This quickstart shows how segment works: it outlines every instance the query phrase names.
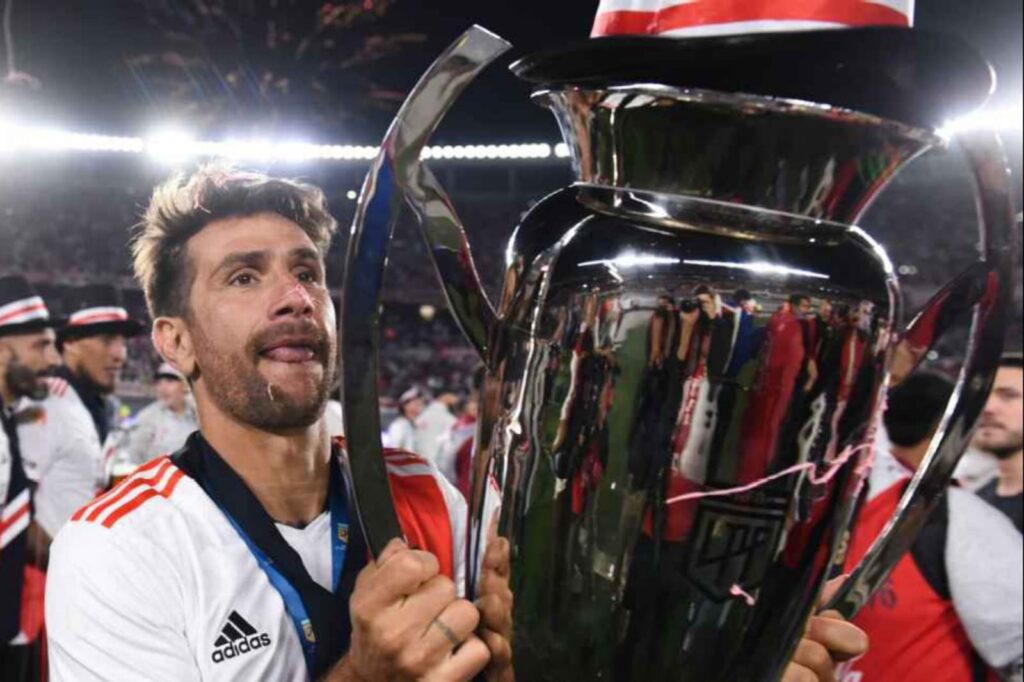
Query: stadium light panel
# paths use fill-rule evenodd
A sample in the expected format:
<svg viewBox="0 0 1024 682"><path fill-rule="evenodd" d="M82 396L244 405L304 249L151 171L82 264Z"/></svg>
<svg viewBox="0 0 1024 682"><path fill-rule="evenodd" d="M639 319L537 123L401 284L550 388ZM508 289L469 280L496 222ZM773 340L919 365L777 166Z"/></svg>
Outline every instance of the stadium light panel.
<svg viewBox="0 0 1024 682"><path fill-rule="evenodd" d="M150 157L159 162L173 165L189 160L198 154L197 143L193 136L182 130L174 128L167 128L158 131L146 138L145 143L145 151Z"/></svg>
<svg viewBox="0 0 1024 682"><path fill-rule="evenodd" d="M268 139L230 139L222 141L203 141L174 126L159 130L146 138L78 133L52 128L17 125L8 118L0 120L0 153L76 151L80 152L145 153L161 163L178 164L197 158L219 158L244 162L278 162L295 163L309 161L365 162L374 159L379 153L378 147L372 145L316 144L300 141L276 141ZM566 143L523 142L516 144L437 145L424 148L421 158L442 161L497 161L565 159L571 155ZM988 128L1003 132L1021 132L1024 107L1019 103L1013 107L978 111L948 124L938 131L948 137L958 132Z"/></svg>

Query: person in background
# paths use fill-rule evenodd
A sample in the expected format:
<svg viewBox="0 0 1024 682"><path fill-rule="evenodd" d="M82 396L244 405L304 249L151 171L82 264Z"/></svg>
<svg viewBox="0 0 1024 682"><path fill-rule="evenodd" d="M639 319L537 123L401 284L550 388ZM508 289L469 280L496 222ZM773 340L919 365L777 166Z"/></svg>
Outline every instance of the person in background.
<svg viewBox="0 0 1024 682"><path fill-rule="evenodd" d="M114 415L110 397L114 392L127 356L127 339L142 334L143 324L131 318L121 302L120 292L111 285L89 285L72 292L68 308L71 317L57 332L57 346L64 364L55 371L55 378L49 382L49 395L40 404L46 415L45 421L19 430L23 443L31 443L32 452L44 452L38 462L38 484L34 499L36 518L29 537L30 549L42 568L46 566L51 540L73 513L106 487L109 473L105 457L114 455L105 445Z"/></svg>
<svg viewBox="0 0 1024 682"><path fill-rule="evenodd" d="M1024 541L1007 520L972 493L951 486L910 549L893 570L884 585L852 621L867 632L872 644L866 655L843 666L840 682L887 682L894 680L950 682L984 682L991 679L1018 680L1024 647ZM919 370L890 392L884 422L890 448L879 451L868 485L868 495L851 542L847 570L856 565L893 514L915 470L922 464L952 392L953 382L941 374Z"/></svg>
<svg viewBox="0 0 1024 682"><path fill-rule="evenodd" d="M424 402L422 394L416 386L405 391L399 398L399 416L395 418L389 426L386 435L386 445L393 448L415 452L416 442L416 421L424 408Z"/></svg>
<svg viewBox="0 0 1024 682"><path fill-rule="evenodd" d="M470 486L472 454L479 412L480 388L482 384L485 370L481 365L473 372L473 383L470 393L462 403L457 419L442 439L436 464L439 468L468 500Z"/></svg>
<svg viewBox="0 0 1024 682"><path fill-rule="evenodd" d="M458 401L458 397L452 393L442 393L430 401L415 420L415 445L412 451L439 465L438 459L443 439L448 432L455 424L457 420L452 411ZM453 472L442 469L442 473L446 475Z"/></svg>
<svg viewBox="0 0 1024 682"><path fill-rule="evenodd" d="M993 388L982 415L974 441L975 447L994 456L998 462L998 477L978 491L980 497L1007 515L1021 531L1024 527L1024 355L1019 351L1005 353L1001 359Z"/></svg>
<svg viewBox="0 0 1024 682"><path fill-rule="evenodd" d="M165 362L160 365L154 376L154 383L157 399L141 411L137 418L137 424L128 441L128 446L133 463L137 466L161 455L173 453L183 446L188 436L198 428L196 412L185 377L176 368Z"/></svg>
<svg viewBox="0 0 1024 682"><path fill-rule="evenodd" d="M41 608L41 594L36 573L27 564L31 562L28 550L28 530L32 521L31 486L24 465L14 410L23 399L45 397L47 388L44 378L59 364L52 321L45 304L24 278L17 276L0 277L0 564L0 678L6 682L20 682L38 678L37 663L32 646L39 636L39 619L29 620L34 600ZM33 601L33 591L40 591Z"/></svg>

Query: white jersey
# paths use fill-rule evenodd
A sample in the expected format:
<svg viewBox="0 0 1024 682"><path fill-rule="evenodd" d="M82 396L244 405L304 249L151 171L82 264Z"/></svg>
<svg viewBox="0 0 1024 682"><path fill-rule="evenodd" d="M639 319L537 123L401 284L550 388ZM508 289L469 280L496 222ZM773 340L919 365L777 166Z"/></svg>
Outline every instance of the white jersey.
<svg viewBox="0 0 1024 682"><path fill-rule="evenodd" d="M404 416L399 415L392 421L387 430L385 436L385 445L389 447L411 451L415 451L416 444L415 435L415 428L412 422Z"/></svg>
<svg viewBox="0 0 1024 682"><path fill-rule="evenodd" d="M52 547L46 599L51 679L55 682L80 682L139 679L140 670L153 682L176 682L245 680L302 681L309 679L302 647L282 598L228 519L200 486L165 456L146 464L107 494L79 511L58 535ZM397 510L411 544L434 551L445 573L461 583L466 532L466 506L460 495L428 462L407 452L387 452L386 457ZM317 519L302 531L281 534L298 553L311 576L323 585L330 567L330 532L322 533Z"/></svg>
<svg viewBox="0 0 1024 682"><path fill-rule="evenodd" d="M44 418L19 426L19 438L26 474L37 483L34 499L37 522L52 538L76 510L91 500L106 487L108 479L104 448L90 414L73 387L63 379L55 378L48 381L50 394L44 401L35 404L42 407Z"/></svg>

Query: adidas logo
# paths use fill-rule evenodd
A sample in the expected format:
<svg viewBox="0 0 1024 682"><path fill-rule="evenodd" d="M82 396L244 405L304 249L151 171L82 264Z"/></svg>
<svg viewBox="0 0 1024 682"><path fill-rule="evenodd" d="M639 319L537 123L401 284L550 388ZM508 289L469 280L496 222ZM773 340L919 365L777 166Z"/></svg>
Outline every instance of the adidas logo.
<svg viewBox="0 0 1024 682"><path fill-rule="evenodd" d="M221 634L214 643L215 650L212 655L212 659L215 664L271 645L271 640L268 634L261 634L234 610L228 615L227 622L221 629Z"/></svg>

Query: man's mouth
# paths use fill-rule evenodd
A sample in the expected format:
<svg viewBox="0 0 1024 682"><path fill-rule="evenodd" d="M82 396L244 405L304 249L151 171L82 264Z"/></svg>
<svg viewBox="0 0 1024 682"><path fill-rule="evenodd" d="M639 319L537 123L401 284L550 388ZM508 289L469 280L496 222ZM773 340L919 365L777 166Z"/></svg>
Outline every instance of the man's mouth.
<svg viewBox="0 0 1024 682"><path fill-rule="evenodd" d="M292 364L299 364L318 360L320 345L317 340L310 336L279 338L260 350L259 355L273 361Z"/></svg>
<svg viewBox="0 0 1024 682"><path fill-rule="evenodd" d="M316 355L315 351L311 347L298 345L288 345L284 346L279 346L263 351L260 355L275 361L287 363L300 363L312 361Z"/></svg>

